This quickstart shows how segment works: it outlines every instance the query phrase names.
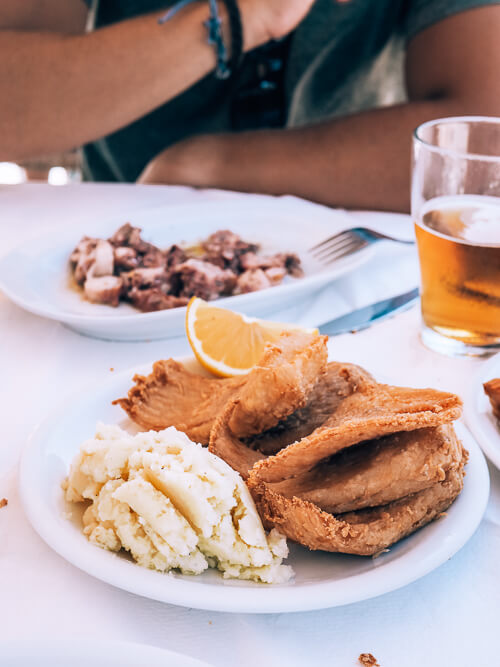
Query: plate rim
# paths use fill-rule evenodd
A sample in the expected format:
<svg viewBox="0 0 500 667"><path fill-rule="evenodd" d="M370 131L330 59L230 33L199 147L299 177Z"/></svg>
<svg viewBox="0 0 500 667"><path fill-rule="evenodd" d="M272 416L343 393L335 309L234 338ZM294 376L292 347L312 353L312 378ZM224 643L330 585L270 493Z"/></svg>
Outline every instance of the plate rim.
<svg viewBox="0 0 500 667"><path fill-rule="evenodd" d="M489 404L489 400L484 392L482 384L488 379L491 379L496 372L500 377L500 353L497 353L489 359L483 362L479 367L473 377L473 381L467 393L467 399L465 402L464 415L467 425L473 436L477 441L484 454L495 467L500 470L500 427L498 430L498 444L491 443L488 433L490 430L495 429L495 426L486 420L485 414L480 411L479 404L480 402Z"/></svg>
<svg viewBox="0 0 500 667"><path fill-rule="evenodd" d="M367 600L396 590L412 583L436 569L459 551L473 535L481 522L488 502L490 487L489 471L481 449L472 434L461 421L455 423L457 434L464 443L470 454L467 470L467 480L473 476L477 489L464 493L471 485L465 486L457 501L467 499L469 512L466 528L453 535L451 546L446 539L436 551L413 564L412 572L404 576L406 555L385 565L393 575L388 585L387 577L376 577L377 568L342 579L344 590L340 593L334 589L340 587L339 580L301 584L300 593L306 592L306 598L298 594L299 588L278 585L224 586L209 585L205 590L200 589L196 576L192 581L170 578L171 587L145 586L140 580L136 583L132 577L123 579L122 572L113 573L112 558L117 556L102 550L103 568L88 563L57 535L57 521L49 506L44 505L44 494L33 495L30 477L36 481L37 466L33 466L34 455L43 453L43 437L55 427L68 406L74 405L75 400L84 400L91 386L95 390L94 382L63 401L32 431L22 452L18 475L18 482L22 506L31 526L53 550L74 566L97 579L139 596L165 603L211 611L239 613L281 613L307 611L336 607ZM106 376L100 384L101 393L127 379L130 383L133 374L150 372L152 362L125 370L111 377ZM193 360L192 356L178 356L174 359L183 363ZM353 591L346 584L354 579L361 583ZM312 588L314 593L312 597L307 594ZM169 578L169 574L154 573ZM140 567L133 563L127 563L133 567ZM103 576L101 569L107 570Z"/></svg>
<svg viewBox="0 0 500 667"><path fill-rule="evenodd" d="M120 316L76 313L37 303L35 299L26 299L18 294L7 277L2 275L3 266L17 253L38 243L47 243L53 238L68 242L73 234L72 230L65 229L42 234L18 244L0 257L0 288L12 302L31 313L70 325L90 326L143 323L155 323L164 318L166 313L179 312L185 314L186 306L173 309L144 313L138 312ZM376 252L373 244L338 262L338 270L327 268L310 276L306 276L296 282L279 285L269 288L276 297L300 290L300 286L304 285L304 289L315 290L343 276L368 261ZM229 202L212 201L208 202L192 202L184 204L158 206L134 211L133 216L157 216L163 212L191 216L201 209L205 212L209 211L212 215L222 211L230 211L241 212L242 202ZM310 218L324 224L335 215L341 214L348 218L348 213L342 209L324 209L315 205L309 211L309 203L301 201L296 210L285 210L290 204L271 199L265 202L252 202L251 211L260 214L273 213L273 208L291 217L298 218L308 211ZM261 290L252 293L221 298L213 301L223 307L242 307L255 303L263 293L267 294L269 290ZM115 218L107 217L100 221L103 226L119 224L125 216ZM159 220L149 223L153 228L162 226ZM243 296L243 306L239 305ZM78 235L76 228L73 235ZM166 228L169 223L163 223Z"/></svg>
<svg viewBox="0 0 500 667"><path fill-rule="evenodd" d="M155 659L155 665L159 665L161 660L172 659L183 660L182 667L212 667L209 663L202 661L187 654L144 643L124 641L115 639L104 639L90 638L90 640L84 640L80 638L71 639L64 638L36 639L12 639L0 640L0 666L8 667L9 663L4 661L13 658L31 657L32 653L44 650L45 654L41 654L42 658L49 659L54 657L54 653L49 653L57 646L57 654L62 658L72 659L77 652L84 657L95 659L105 651L104 656L120 651L119 657L127 654L133 659L141 659L140 665L145 660ZM25 652L19 655L19 650Z"/></svg>

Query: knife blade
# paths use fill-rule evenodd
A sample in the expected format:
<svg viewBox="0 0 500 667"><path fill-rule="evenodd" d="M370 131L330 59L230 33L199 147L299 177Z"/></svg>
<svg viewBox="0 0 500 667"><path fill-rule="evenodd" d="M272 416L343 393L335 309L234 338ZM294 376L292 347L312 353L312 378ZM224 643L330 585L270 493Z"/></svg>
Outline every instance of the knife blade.
<svg viewBox="0 0 500 667"><path fill-rule="evenodd" d="M334 335L362 330L370 326L375 322L380 321L393 316L410 308L418 298L419 294L418 287L405 293L386 299L376 302L324 323L317 328L321 334Z"/></svg>

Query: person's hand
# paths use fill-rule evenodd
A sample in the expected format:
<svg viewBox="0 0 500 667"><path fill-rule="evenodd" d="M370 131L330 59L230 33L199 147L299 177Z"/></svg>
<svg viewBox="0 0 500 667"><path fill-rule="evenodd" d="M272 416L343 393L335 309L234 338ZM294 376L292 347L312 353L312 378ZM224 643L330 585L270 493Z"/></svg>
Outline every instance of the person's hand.
<svg viewBox="0 0 500 667"><path fill-rule="evenodd" d="M300 23L310 10L316 0L239 0L239 6L242 20L244 36L244 50L250 50L271 40L279 39L287 35ZM351 0L331 0L342 4Z"/></svg>
<svg viewBox="0 0 500 667"><path fill-rule="evenodd" d="M161 183L175 185L188 185L202 187L209 187L215 184L218 164L221 158L219 137L215 135L199 135L182 141L164 150L149 163L138 178L137 182L143 184Z"/></svg>
<svg viewBox="0 0 500 667"><path fill-rule="evenodd" d="M239 5L243 27L243 32L245 40L245 50L254 48L274 39L280 39L289 33L299 24L309 11L315 0L239 0Z"/></svg>

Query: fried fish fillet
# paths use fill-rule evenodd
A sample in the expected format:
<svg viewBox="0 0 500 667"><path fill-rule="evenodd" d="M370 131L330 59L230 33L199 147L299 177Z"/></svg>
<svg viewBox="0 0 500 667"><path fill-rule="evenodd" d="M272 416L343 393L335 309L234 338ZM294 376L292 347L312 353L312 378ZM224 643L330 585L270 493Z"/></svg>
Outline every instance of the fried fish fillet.
<svg viewBox="0 0 500 667"><path fill-rule="evenodd" d="M277 482L290 478L312 468L320 461L348 447L393 433L437 426L452 422L460 416L462 403L456 395L431 389L415 389L387 386L364 378L356 386L356 390L342 400L326 421L309 435L289 445L274 455L258 461L254 469L256 474L262 481ZM344 369L344 373L352 373L350 369Z"/></svg>
<svg viewBox="0 0 500 667"><path fill-rule="evenodd" d="M327 337L314 334L284 332L275 344L268 345L260 363L245 376L219 379L205 377L191 373L172 359L155 363L149 376L134 376L135 385L128 391L128 397L115 400L114 404L120 405L134 422L146 430L160 430L171 425L184 432L194 441L208 445L210 430L217 416L231 400L235 399L230 418L231 428L241 437L262 432L276 425L280 420L304 405L310 392L326 368L327 360Z"/></svg>
<svg viewBox="0 0 500 667"><path fill-rule="evenodd" d="M281 421L274 427L262 433L245 440L245 444L267 455L272 455L292 443L302 439L324 423L338 407L343 399L355 391L359 382L369 381L374 382L374 378L365 370L358 366L337 362L329 362L325 371L309 394L305 406Z"/></svg>
<svg viewBox="0 0 500 667"><path fill-rule="evenodd" d="M312 433L314 429L323 424L339 406L344 399L357 390L358 386L365 382L376 383L371 375L358 366L336 362L330 362L309 393L304 406L292 412L275 426L259 434L244 438L233 430L235 422L233 416L239 405L238 393L226 406L215 422L211 432L209 448L214 453L222 458L245 478L253 464ZM290 408L289 402L286 409Z"/></svg>
<svg viewBox="0 0 500 667"><path fill-rule="evenodd" d="M210 435L210 450L222 458L245 477L253 466L253 475L269 483L280 482L310 470L321 461L348 447L394 433L438 426L456 420L461 415L461 400L453 394L430 389L410 389L378 384L369 373L352 364L331 363L311 394L306 406L271 430L251 440L241 438L232 427L237 398L228 403L214 425Z"/></svg>
<svg viewBox="0 0 500 667"><path fill-rule="evenodd" d="M150 375L146 376L136 375L133 379L135 385L129 390L127 398L118 399L112 402L121 406L132 420L145 430L160 430L172 426L187 434L191 440L208 445L210 431L215 416L235 393L246 381L245 377L217 379L204 377L187 371L180 363L170 359L156 362Z"/></svg>
<svg viewBox="0 0 500 667"><path fill-rule="evenodd" d="M286 417L305 405L309 395L326 368L328 355L327 346L328 337L315 334L292 332L283 332L276 343L266 345L265 351L261 361L246 375L246 381L235 393L232 401L233 409L227 414L229 427L234 434L241 438L261 433L273 427Z"/></svg>
<svg viewBox="0 0 500 667"><path fill-rule="evenodd" d="M484 390L490 400L493 411L494 416L500 420L500 378L495 378L483 384Z"/></svg>
<svg viewBox="0 0 500 667"><path fill-rule="evenodd" d="M289 498L272 490L269 486L254 477L248 484L260 515L266 527L276 527L289 538L311 549L362 555L373 555L377 554L436 518L449 507L462 490L464 473L462 464L459 468L448 471L444 480L436 483L428 488L385 505L346 513L335 516L322 510L311 502L295 497ZM467 460L464 453L463 463Z"/></svg>
<svg viewBox="0 0 500 667"><path fill-rule="evenodd" d="M269 485L270 489L288 498L297 497L310 502L327 512L336 514L383 505L425 489L445 479L449 471L459 469L462 464L462 447L451 424L438 427L398 433L348 448L337 454L328 461L285 481ZM251 470L250 479L257 477Z"/></svg>

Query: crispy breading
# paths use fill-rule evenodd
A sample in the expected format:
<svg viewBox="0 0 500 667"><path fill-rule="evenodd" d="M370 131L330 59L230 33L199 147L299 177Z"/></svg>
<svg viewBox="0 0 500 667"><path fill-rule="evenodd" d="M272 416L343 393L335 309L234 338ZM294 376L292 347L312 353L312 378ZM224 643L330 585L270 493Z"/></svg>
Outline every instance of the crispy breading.
<svg viewBox="0 0 500 667"><path fill-rule="evenodd" d="M305 406L295 411L288 417L279 422L276 426L262 433L247 439L245 443L267 455L275 454L282 448L307 436L315 429L323 424L338 407L341 401L356 390L358 381L374 381L373 377L365 370L356 365L332 361L327 364L327 368L309 394ZM344 369L349 372L344 373Z"/></svg>
<svg viewBox="0 0 500 667"><path fill-rule="evenodd" d="M495 417L500 420L500 378L495 378L483 384L484 390L489 398Z"/></svg>
<svg viewBox="0 0 500 667"><path fill-rule="evenodd" d="M156 362L150 375L146 376L136 375L133 379L135 385L129 390L127 398L118 399L112 402L121 406L132 420L145 430L160 430L172 426L185 433L194 441L203 444L208 444L210 431L215 417L231 397L246 381L245 377L218 379L205 377L189 372L178 362L171 359Z"/></svg>
<svg viewBox="0 0 500 667"><path fill-rule="evenodd" d="M214 453L220 456L245 478L255 462L265 458L268 453L274 453L308 435L317 427L322 425L340 405L345 398L355 392L360 384L367 382L374 383L372 376L358 366L336 362L330 362L310 392L307 403L272 428L253 437L241 438L231 429L232 416L238 405L238 394L226 406L216 421L211 432L209 448Z"/></svg>
<svg viewBox="0 0 500 667"><path fill-rule="evenodd" d="M255 467L255 472L265 482L276 482L287 479L313 467L320 461L346 448L358 443L365 442L393 433L437 426L451 422L460 417L462 402L455 394L429 389L413 389L388 386L364 379L356 387L356 391L346 397L326 421L309 435L283 449L276 454L258 462ZM344 369L343 373L350 373L350 369Z"/></svg>
<svg viewBox="0 0 500 667"><path fill-rule="evenodd" d="M264 354L260 362L248 373L246 381L235 394L233 401L233 410L227 413L228 423L231 432L240 438L262 433L277 424L283 419L305 405L308 397L327 366L327 337L299 332L283 332L276 343L266 345Z"/></svg>
<svg viewBox="0 0 500 667"><path fill-rule="evenodd" d="M448 471L458 469L462 464L462 447L451 424L439 427L398 433L363 444L354 446L340 452L327 462L321 463L310 471L306 471L289 480L269 485L271 489L289 498L295 496L313 503L323 510L335 514L382 505L420 491L444 480ZM251 472L250 478L256 474Z"/></svg>
<svg viewBox="0 0 500 667"><path fill-rule="evenodd" d="M146 430L161 430L171 425L184 432L193 440L202 444L208 444L210 430L217 416L232 399L236 397L230 420L231 428L241 437L265 431L305 404L308 396L327 366L327 337L314 334L284 332L276 344L268 345L260 363L245 376L219 379L205 377L191 373L175 360L157 361L150 376L134 376L135 385L129 390L127 398L116 399L113 403L121 406L133 421Z"/></svg>
<svg viewBox="0 0 500 667"><path fill-rule="evenodd" d="M272 490L269 486L255 478L248 483L260 515L266 527L275 527L291 539L313 550L320 550L368 556L377 554L436 518L451 505L463 488L463 465L457 470L450 470L443 482L439 482L424 490L380 507L364 509L335 516L322 510L314 504L296 497L288 498Z"/></svg>

